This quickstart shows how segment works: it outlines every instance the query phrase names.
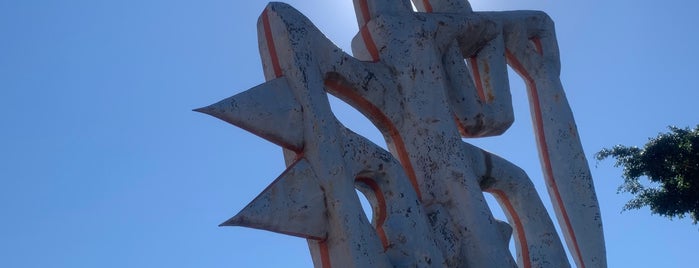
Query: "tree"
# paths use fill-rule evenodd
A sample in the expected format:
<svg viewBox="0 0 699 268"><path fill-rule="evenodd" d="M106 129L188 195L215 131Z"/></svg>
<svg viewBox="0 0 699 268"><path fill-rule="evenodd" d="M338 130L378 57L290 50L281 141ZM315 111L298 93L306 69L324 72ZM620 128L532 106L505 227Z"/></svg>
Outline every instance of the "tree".
<svg viewBox="0 0 699 268"><path fill-rule="evenodd" d="M685 128L669 127L670 133L660 133L657 137L651 138L642 148L617 145L610 149L606 148L595 154L595 158L599 161L611 157L616 158L615 167L623 166L623 183L618 189L618 193L625 192L633 194L634 198L627 202L622 210L638 209L645 206L649 206L653 214L657 214L671 218L677 217L682 218L689 215L695 225L699 220L699 124L695 129ZM641 178L648 179L642 183Z"/></svg>

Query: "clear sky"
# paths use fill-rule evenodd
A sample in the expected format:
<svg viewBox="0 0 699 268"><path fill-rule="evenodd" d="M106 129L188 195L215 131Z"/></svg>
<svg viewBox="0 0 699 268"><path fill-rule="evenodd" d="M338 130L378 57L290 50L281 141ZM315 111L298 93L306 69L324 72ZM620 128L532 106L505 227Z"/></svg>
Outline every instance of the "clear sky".
<svg viewBox="0 0 699 268"><path fill-rule="evenodd" d="M251 229L216 226L236 213L284 170L280 148L243 130L213 118L189 111L241 92L264 81L257 46L256 21L266 1L100 0L0 0L0 267L312 267L304 239ZM555 20L562 59L562 80L575 115L584 148L589 159L603 215L609 267L695 267L699 227L686 220L673 220L651 215L647 209L619 213L628 196L616 194L621 172L608 161L598 163L591 159L595 151L617 144L640 145L670 125L693 126L699 123L697 73L699 38L696 1L672 0L563 1L543 0L472 0L474 10L543 9ZM540 190L543 200L549 205L536 152L523 82L511 75L517 123L503 136L468 141L494 152L524 168ZM346 51L357 28L350 0L301 0L287 1L309 17L327 36ZM352 128L382 145L378 132L361 117L337 104L338 117Z"/></svg>

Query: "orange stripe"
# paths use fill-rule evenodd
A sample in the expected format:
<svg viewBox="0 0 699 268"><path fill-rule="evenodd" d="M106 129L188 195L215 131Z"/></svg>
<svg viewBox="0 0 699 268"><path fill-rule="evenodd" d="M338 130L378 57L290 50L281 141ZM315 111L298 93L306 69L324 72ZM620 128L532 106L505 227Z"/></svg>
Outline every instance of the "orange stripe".
<svg viewBox="0 0 699 268"><path fill-rule="evenodd" d="M318 242L318 244L320 253L321 263L321 268L331 268L331 264L329 255L329 251L327 243L327 240L325 240Z"/></svg>
<svg viewBox="0 0 699 268"><path fill-rule="evenodd" d="M524 230L521 220L517 212L514 208L510 201L502 190L485 190L492 194L505 205L505 208L512 219L516 228L517 240L522 251L523 262L524 268L531 268L531 262L527 239Z"/></svg>
<svg viewBox="0 0 699 268"><path fill-rule="evenodd" d="M478 63L476 56L469 58L471 65L472 72L474 82L475 82L476 87L479 98L484 102L486 101L484 90L483 88L479 70Z"/></svg>
<svg viewBox="0 0 699 268"><path fill-rule="evenodd" d="M460 118L454 112L453 116L455 121L457 125L457 127L462 137L472 137L472 136L465 127L460 120Z"/></svg>
<svg viewBox="0 0 699 268"><path fill-rule="evenodd" d="M398 130L389 118L377 107L355 92L350 88L340 83L340 81L332 79L327 79L324 83L326 87L333 89L339 94L347 98L355 105L357 105L358 110L371 114L370 118L377 121L379 127L386 128L396 148L400 163L401 163L420 201L422 201L422 196L416 176L403 140Z"/></svg>
<svg viewBox="0 0 699 268"><path fill-rule="evenodd" d="M362 18L363 19L361 23L360 27L362 27L371 19L369 10L367 0L361 0L359 1Z"/></svg>
<svg viewBox="0 0 699 268"><path fill-rule="evenodd" d="M376 218L376 230L378 235L381 240L384 250L388 249L389 243L385 231L383 227L386 219L386 204L385 199L383 193L376 182L373 179L361 177L355 180L365 184L370 187L374 194L378 203L378 211L374 211L374 213L377 217Z"/></svg>
<svg viewBox="0 0 699 268"><path fill-rule="evenodd" d="M275 77L277 78L283 75L280 65L271 29L268 14L268 9L265 9L262 14L264 32L269 54L271 59Z"/></svg>
<svg viewBox="0 0 699 268"><path fill-rule="evenodd" d="M425 12L430 13L434 12L433 11L433 9L429 1L430 0L423 0L423 4L425 9Z"/></svg>
<svg viewBox="0 0 699 268"><path fill-rule="evenodd" d="M506 49L506 57L509 63L513 68L517 72L523 77L530 93L530 102L534 109L534 123L537 141L543 160L545 176L546 180L553 190L555 199L563 217L565 226L574 246L574 254L581 266L580 268L585 267L575 234L559 191L554 177L547 144L545 134L543 130L543 118L537 88L534 80L518 60L515 55Z"/></svg>
<svg viewBox="0 0 699 268"><path fill-rule="evenodd" d="M365 24L360 30L363 40L368 51L371 57L373 62L377 62L379 59L379 54L378 50L369 30Z"/></svg>
<svg viewBox="0 0 699 268"><path fill-rule="evenodd" d="M269 20L268 9L265 9L261 15L263 23L263 28L265 36L265 41L267 45L268 51L272 65L274 73L275 78L278 78L284 75L283 74L278 57L276 50L276 46L274 42L273 35L271 29ZM281 146L297 153L297 160L302 152L302 148L298 148L289 144L284 143L276 140L270 137L266 137L262 135L256 133L256 134Z"/></svg>
<svg viewBox="0 0 699 268"><path fill-rule="evenodd" d="M378 50L369 30L366 26L367 22L371 19L371 15L368 6L367 0L360 0L359 2L361 14L362 16L362 20L360 24L360 33L364 42L365 46L371 57L373 62L377 62L379 59L379 55Z"/></svg>

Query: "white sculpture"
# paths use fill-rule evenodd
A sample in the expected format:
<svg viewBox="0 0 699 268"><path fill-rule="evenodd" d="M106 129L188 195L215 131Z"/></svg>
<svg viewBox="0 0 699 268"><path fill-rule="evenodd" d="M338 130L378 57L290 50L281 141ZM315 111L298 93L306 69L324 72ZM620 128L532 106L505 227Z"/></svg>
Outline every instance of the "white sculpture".
<svg viewBox="0 0 699 268"><path fill-rule="evenodd" d="M606 267L605 251L601 220L589 170L577 133L574 121L559 79L560 65L553 23L545 13L532 11L494 12L473 12L466 0L433 0L413 1L419 12L414 12L409 0L353 0L360 29L352 44L354 58L337 48L304 16L286 4L270 2L258 20L259 46L267 82L213 105L197 110L214 116L252 132L285 148L288 169L237 215L223 224L252 227L306 238L316 267L556 267L570 267L553 224L527 175L514 164L462 141L462 137L476 137L501 134L512 124L513 118L506 65L513 67L527 84L541 161L550 195L568 247L578 267ZM356 108L369 118L385 136L390 153L344 127L334 118L326 93L333 94ZM483 197L483 191L493 194L506 212L509 224L494 219ZM354 187L367 195L373 209L372 223L367 222ZM508 241L513 232L518 253L516 263L508 249Z"/></svg>

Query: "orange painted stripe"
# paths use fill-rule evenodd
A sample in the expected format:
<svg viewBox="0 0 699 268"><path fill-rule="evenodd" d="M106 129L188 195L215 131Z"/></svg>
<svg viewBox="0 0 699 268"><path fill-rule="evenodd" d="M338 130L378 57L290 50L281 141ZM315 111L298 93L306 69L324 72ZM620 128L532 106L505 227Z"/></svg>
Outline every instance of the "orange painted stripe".
<svg viewBox="0 0 699 268"><path fill-rule="evenodd" d="M331 79L328 79L324 82L325 86L334 90L338 93L349 99L354 105L357 105L358 110L369 113L372 119L376 120L379 126L384 128L388 131L396 149L401 164L406 172L411 184L415 191L420 201L422 201L422 197L417 180L414 169L411 163L403 140L398 130L389 118L377 107L355 92L350 88L344 85L339 81Z"/></svg>
<svg viewBox="0 0 699 268"><path fill-rule="evenodd" d="M360 30L363 40L368 51L371 57L373 62L377 62L380 59L378 50L369 30L365 24Z"/></svg>
<svg viewBox="0 0 699 268"><path fill-rule="evenodd" d="M428 1L430 0L423 0L423 5L425 9L425 12L430 13L434 12L433 11L433 9L430 2Z"/></svg>
<svg viewBox="0 0 699 268"><path fill-rule="evenodd" d="M457 127L462 137L472 137L472 136L468 131L464 125L462 123L456 113L453 113L453 116L455 121L457 125Z"/></svg>
<svg viewBox="0 0 699 268"><path fill-rule="evenodd" d="M536 84L534 80L519 61L514 54L506 49L506 57L508 62L513 68L517 72L523 77L530 93L530 102L534 109L534 121L537 143L543 159L544 171L546 180L553 190L555 199L563 217L565 226L574 246L574 256L580 264L581 268L585 267L574 230L573 229L557 185L554 179L551 161L544 131L543 118Z"/></svg>
<svg viewBox="0 0 699 268"><path fill-rule="evenodd" d="M366 25L371 18L371 15L368 6L367 0L361 0L359 1L361 16L362 16L362 20L360 24L360 33L364 42L365 46L371 57L373 62L377 62L379 59L379 53L375 43L372 37L370 32L366 26Z"/></svg>
<svg viewBox="0 0 699 268"><path fill-rule="evenodd" d="M471 66L473 79L475 83L478 95L481 100L485 103L486 99L485 94L483 87L477 60L476 56L468 58L471 64Z"/></svg>
<svg viewBox="0 0 699 268"><path fill-rule="evenodd" d="M279 78L283 75L278 56L276 51L276 47L270 25L269 18L268 9L265 9L261 15L263 23L263 28L265 36L265 42L266 42L275 78ZM289 144L284 143L276 140L270 137L264 137L263 135L259 135L264 138L273 142L283 147L293 151L297 154L297 160L302 154L303 148L298 148Z"/></svg>
<svg viewBox="0 0 699 268"><path fill-rule="evenodd" d="M367 0L361 0L359 1L361 14L362 15L362 19L360 27L363 27L371 18L370 12L368 6Z"/></svg>
<svg viewBox="0 0 699 268"><path fill-rule="evenodd" d="M262 18L265 37L266 42L268 49L269 54L271 59L275 77L277 78L283 76L282 69L281 69L273 37L271 30L268 14L268 9L265 9L262 14Z"/></svg>
<svg viewBox="0 0 699 268"><path fill-rule="evenodd" d="M522 251L522 255L524 268L532 268L531 261L527 239L524 230L520 217L517 212L514 208L507 196L502 190L485 190L492 194L505 205L505 209L512 219L514 223L516 231L517 237L517 241Z"/></svg>
<svg viewBox="0 0 699 268"><path fill-rule="evenodd" d="M385 199L383 193L376 182L373 179L361 177L355 180L365 184L370 187L374 194L378 203L378 211L373 211L376 216L376 230L379 237L382 243L384 250L388 248L389 244L387 236L383 227L387 217L386 212L387 209Z"/></svg>
<svg viewBox="0 0 699 268"><path fill-rule="evenodd" d="M320 253L321 263L321 268L331 268L331 264L329 255L329 251L327 243L327 240L325 240L318 242L318 244Z"/></svg>

